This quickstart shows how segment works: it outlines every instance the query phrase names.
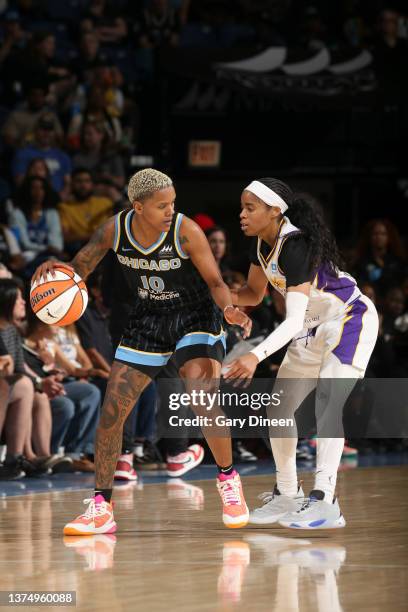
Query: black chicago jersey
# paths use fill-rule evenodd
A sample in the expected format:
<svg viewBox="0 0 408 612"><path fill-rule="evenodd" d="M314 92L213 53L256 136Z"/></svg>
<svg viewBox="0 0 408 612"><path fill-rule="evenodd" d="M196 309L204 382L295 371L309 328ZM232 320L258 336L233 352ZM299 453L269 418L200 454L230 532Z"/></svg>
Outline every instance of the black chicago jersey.
<svg viewBox="0 0 408 612"><path fill-rule="evenodd" d="M136 240L132 234L131 226L134 210L120 212L115 219L115 237L113 247L130 289L138 299L146 302L146 307L152 311L161 311L176 310L211 299L209 289L199 273L182 249L179 238L179 231L183 216L180 212L174 215L172 224L168 232L163 232L155 243L147 248L142 247Z"/></svg>
<svg viewBox="0 0 408 612"><path fill-rule="evenodd" d="M225 354L225 334L222 327L223 314L213 300L207 285L182 248L179 238L179 230L183 217L181 213L176 214L168 232L163 232L156 242L147 249L138 244L131 232L131 223L134 210L119 213L115 222L115 236L113 248L134 299L128 321L115 355L115 360L136 368L154 378L174 353L176 367L181 367L186 361L196 358L209 358L222 362Z"/></svg>

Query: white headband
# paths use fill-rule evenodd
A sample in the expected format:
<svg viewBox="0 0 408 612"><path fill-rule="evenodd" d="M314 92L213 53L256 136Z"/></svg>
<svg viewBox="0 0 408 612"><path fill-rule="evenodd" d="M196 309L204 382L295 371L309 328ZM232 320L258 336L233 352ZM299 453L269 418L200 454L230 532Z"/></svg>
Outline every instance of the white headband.
<svg viewBox="0 0 408 612"><path fill-rule="evenodd" d="M275 192L262 183L258 181L253 181L244 189L249 191L258 197L268 205L273 206L279 207L283 214L288 208L288 206L284 200Z"/></svg>

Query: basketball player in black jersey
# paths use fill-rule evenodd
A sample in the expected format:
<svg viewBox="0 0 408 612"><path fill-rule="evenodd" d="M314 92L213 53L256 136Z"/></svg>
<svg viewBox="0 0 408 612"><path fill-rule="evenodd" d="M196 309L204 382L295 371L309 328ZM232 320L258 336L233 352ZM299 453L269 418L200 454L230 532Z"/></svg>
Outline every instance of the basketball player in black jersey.
<svg viewBox="0 0 408 612"><path fill-rule="evenodd" d="M233 306L230 291L223 281L204 233L192 220L175 211L175 191L170 177L153 169L146 169L136 173L130 180L128 194L132 208L111 218L97 230L87 245L80 250L71 263L72 268L85 280L109 249L113 249L124 271L128 284L138 297L115 355L96 437L95 452L96 482L95 497L87 501L87 511L65 526L65 535L81 535L113 533L116 529L111 502L113 476L121 447L123 423L143 390L173 355L188 389L197 380L209 382L220 377L221 364L225 353L225 340L222 325L223 315L229 323L241 326L246 337L250 332L251 322L246 315ZM208 436L209 431L203 429L219 470L217 485L223 504L223 521L228 528L247 525L248 513L239 476L232 466L231 440L228 430L222 437ZM38 268L33 278L39 282L51 272L58 262L47 261Z"/></svg>

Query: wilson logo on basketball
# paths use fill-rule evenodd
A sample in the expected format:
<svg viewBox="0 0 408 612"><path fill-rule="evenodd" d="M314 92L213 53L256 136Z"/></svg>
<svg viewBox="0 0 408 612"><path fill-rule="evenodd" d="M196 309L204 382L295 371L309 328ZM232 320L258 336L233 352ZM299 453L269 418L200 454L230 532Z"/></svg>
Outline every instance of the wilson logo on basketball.
<svg viewBox="0 0 408 612"><path fill-rule="evenodd" d="M37 293L31 296L31 305L33 308L40 302L45 298L50 296L56 293L54 288L50 288L43 293Z"/></svg>
<svg viewBox="0 0 408 612"><path fill-rule="evenodd" d="M30 295L30 303L33 311L40 319L44 323L60 326L64 326L72 324L80 318L87 307L88 297L86 285L79 275L74 270L63 264L56 264L53 268L53 275L48 274L45 281L31 288Z"/></svg>

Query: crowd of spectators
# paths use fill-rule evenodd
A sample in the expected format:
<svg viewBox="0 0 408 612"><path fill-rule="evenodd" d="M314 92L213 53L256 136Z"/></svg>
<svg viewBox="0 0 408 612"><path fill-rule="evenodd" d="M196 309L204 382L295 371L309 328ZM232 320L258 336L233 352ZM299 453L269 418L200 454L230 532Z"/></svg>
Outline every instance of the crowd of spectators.
<svg viewBox="0 0 408 612"><path fill-rule="evenodd" d="M109 316L114 306L105 299L100 270L89 280L90 306L75 328L69 329L43 325L25 304L29 280L35 268L51 256L67 262L109 216L127 204L124 191L131 153L137 150L141 116L137 93L151 78L156 50L168 46L230 46L247 43L264 45L297 41L309 49L334 42L373 47L385 79L390 65L397 71L406 66L407 22L394 8L376 12L365 2L342 2L342 19L334 21L321 2L310 5L288 0L194 0L149 0L138 2L119 0L68 0L62 3L44 0L20 0L0 2L0 65L2 105L0 109L0 360L0 441L7 446L7 455L0 458L0 478L16 478L66 470L92 471L95 428L110 369L121 316ZM375 377L408 376L408 279L405 248L397 230L388 219L374 219L364 228L348 269L355 274L364 292L375 301L381 316L380 334L368 374ZM155 436L155 403L151 388L139 406L141 416L130 426L130 444L134 444L138 465L163 464L157 451L151 451ZM205 231L226 282L235 289L245 281L225 231L206 217ZM271 332L284 317L284 304L276 293L266 295L262 306L250 313L254 320L253 338ZM274 376L283 355L277 354L263 366L262 375ZM235 458L251 461L257 458L240 442L235 442ZM239 340L234 329L227 329L229 351Z"/></svg>

